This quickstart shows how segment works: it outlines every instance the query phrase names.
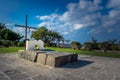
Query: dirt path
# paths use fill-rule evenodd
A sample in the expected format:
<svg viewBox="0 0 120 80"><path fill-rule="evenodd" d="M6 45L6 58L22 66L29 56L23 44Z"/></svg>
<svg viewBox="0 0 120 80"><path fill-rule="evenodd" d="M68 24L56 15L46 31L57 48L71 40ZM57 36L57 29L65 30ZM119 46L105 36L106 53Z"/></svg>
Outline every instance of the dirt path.
<svg viewBox="0 0 120 80"><path fill-rule="evenodd" d="M93 56L87 56L79 55L79 59L78 62L77 62L70 64L65 65L57 68L53 68L39 64L30 62L28 61L23 60L17 57L17 54L0 54L0 80L120 80L120 59L116 58L97 57Z"/></svg>

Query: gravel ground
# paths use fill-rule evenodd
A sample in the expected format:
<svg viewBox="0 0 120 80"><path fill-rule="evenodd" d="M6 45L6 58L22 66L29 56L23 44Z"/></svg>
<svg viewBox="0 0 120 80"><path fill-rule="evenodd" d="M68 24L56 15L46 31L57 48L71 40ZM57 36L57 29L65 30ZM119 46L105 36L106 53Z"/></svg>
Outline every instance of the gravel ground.
<svg viewBox="0 0 120 80"><path fill-rule="evenodd" d="M31 62L21 59L17 57L17 54L0 54L0 80L120 80L120 60L119 58L115 58L99 57L93 56L79 55L79 60L77 62L65 65L60 67L54 68L46 66L36 63Z"/></svg>

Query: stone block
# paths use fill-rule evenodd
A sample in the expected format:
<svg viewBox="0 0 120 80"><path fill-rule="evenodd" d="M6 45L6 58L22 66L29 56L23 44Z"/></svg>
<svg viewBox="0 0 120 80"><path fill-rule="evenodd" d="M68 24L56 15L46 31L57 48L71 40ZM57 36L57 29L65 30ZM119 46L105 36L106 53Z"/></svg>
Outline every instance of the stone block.
<svg viewBox="0 0 120 80"><path fill-rule="evenodd" d="M71 62L74 62L78 60L78 54L71 54Z"/></svg>
<svg viewBox="0 0 120 80"><path fill-rule="evenodd" d="M77 54L73 54L61 53L54 53L52 54L47 54L47 59L46 57L47 61L46 59L46 65L53 67L56 67L69 63L76 61L77 61Z"/></svg>
<svg viewBox="0 0 120 80"><path fill-rule="evenodd" d="M40 63L45 65L46 64L47 56L45 53L41 53L37 55L37 63Z"/></svg>
<svg viewBox="0 0 120 80"><path fill-rule="evenodd" d="M24 59L27 60L34 62L35 62L36 56L37 55L36 51L28 50L20 50L19 49L18 54L19 57Z"/></svg>

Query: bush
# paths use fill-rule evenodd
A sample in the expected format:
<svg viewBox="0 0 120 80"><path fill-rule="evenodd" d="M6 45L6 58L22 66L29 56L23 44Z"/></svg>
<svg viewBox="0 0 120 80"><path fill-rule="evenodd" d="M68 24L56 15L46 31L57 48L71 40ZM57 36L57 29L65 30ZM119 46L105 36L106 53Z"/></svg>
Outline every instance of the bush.
<svg viewBox="0 0 120 80"><path fill-rule="evenodd" d="M99 50L99 44L101 43L92 43L92 49L97 50Z"/></svg>
<svg viewBox="0 0 120 80"><path fill-rule="evenodd" d="M119 49L117 45L112 45L110 46L111 50L117 50L118 52Z"/></svg>
<svg viewBox="0 0 120 80"><path fill-rule="evenodd" d="M92 50L92 46L93 46L91 42L85 42L82 47L83 50L88 50L88 51Z"/></svg>
<svg viewBox="0 0 120 80"><path fill-rule="evenodd" d="M2 41L0 39L0 46L2 46Z"/></svg>
<svg viewBox="0 0 120 80"><path fill-rule="evenodd" d="M104 41L104 42L99 44L99 48L105 52L107 52L107 49L108 51L110 46L109 42Z"/></svg>
<svg viewBox="0 0 120 80"><path fill-rule="evenodd" d="M12 46L17 46L17 45L19 41L14 41L12 44Z"/></svg>
<svg viewBox="0 0 120 80"><path fill-rule="evenodd" d="M8 40L3 40L2 42L2 46L7 47L11 46L11 42Z"/></svg>
<svg viewBox="0 0 120 80"><path fill-rule="evenodd" d="M18 42L17 45L19 47L23 47L24 45L24 43L22 42Z"/></svg>
<svg viewBox="0 0 120 80"><path fill-rule="evenodd" d="M78 42L73 41L72 43L71 41L72 49L73 49L76 50L74 49L80 50L81 46L82 45Z"/></svg>

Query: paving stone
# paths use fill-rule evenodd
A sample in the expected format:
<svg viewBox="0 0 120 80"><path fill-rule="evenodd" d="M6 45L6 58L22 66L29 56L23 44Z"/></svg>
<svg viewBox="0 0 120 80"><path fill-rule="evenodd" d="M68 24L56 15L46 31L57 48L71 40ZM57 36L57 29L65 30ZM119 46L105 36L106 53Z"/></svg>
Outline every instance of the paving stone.
<svg viewBox="0 0 120 80"><path fill-rule="evenodd" d="M7 70L3 72L5 73L8 77L10 77L11 80L22 80L29 77L28 75L24 74L23 74L19 71L15 69L11 70Z"/></svg>
<svg viewBox="0 0 120 80"><path fill-rule="evenodd" d="M52 68L50 67L45 67L35 63L32 63L28 61L19 59L15 54L7 54L1 55L0 53L0 80L120 80L120 59L118 58L97 57L94 56L90 57L86 57L84 54L84 58L79 58L78 62L73 64L61 67ZM87 63L92 61L94 63L88 64L90 63ZM70 56L68 59L69 62L70 58ZM15 59L18 58L18 60ZM13 67L14 66L16 67Z"/></svg>
<svg viewBox="0 0 120 80"><path fill-rule="evenodd" d="M6 77L5 76L5 75L1 73L0 74L0 80L10 80Z"/></svg>
<svg viewBox="0 0 120 80"><path fill-rule="evenodd" d="M118 78L115 78L115 80L120 80L120 77L116 77Z"/></svg>
<svg viewBox="0 0 120 80"><path fill-rule="evenodd" d="M32 78L34 80L51 80L51 79L47 77L42 75L39 75Z"/></svg>
<svg viewBox="0 0 120 80"><path fill-rule="evenodd" d="M12 68L2 63L0 63L0 71L4 71L9 69L13 69Z"/></svg>
<svg viewBox="0 0 120 80"><path fill-rule="evenodd" d="M17 74L19 75L15 75L10 77L11 79L12 80L23 80L29 77L28 75L24 74Z"/></svg>
<svg viewBox="0 0 120 80"><path fill-rule="evenodd" d="M15 69L11 70L8 70L4 71L5 74L9 76L11 76L21 74L21 72Z"/></svg>

